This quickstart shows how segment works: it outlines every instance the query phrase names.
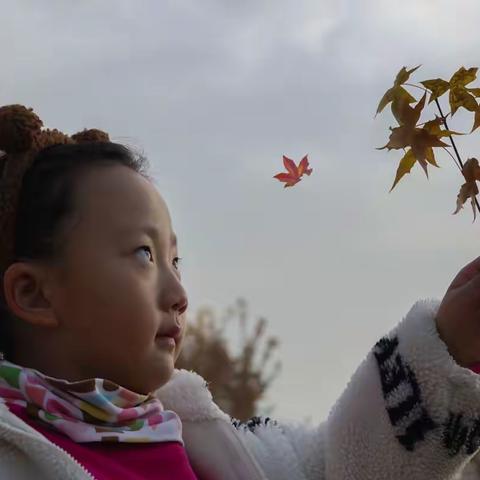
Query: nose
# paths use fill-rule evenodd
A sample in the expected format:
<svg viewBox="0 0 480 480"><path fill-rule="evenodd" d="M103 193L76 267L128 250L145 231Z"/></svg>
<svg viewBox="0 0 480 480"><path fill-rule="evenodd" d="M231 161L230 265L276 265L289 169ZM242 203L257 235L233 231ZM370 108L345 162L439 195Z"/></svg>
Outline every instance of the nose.
<svg viewBox="0 0 480 480"><path fill-rule="evenodd" d="M182 298L181 301L177 302L173 308L174 308L174 310L178 312L178 315L182 315L187 309L188 305L188 299L185 291L184 289L185 294Z"/></svg>
<svg viewBox="0 0 480 480"><path fill-rule="evenodd" d="M187 293L181 282L179 275L172 272L168 277L168 280L163 284L163 288L160 289L159 296L164 310L169 312L174 311L177 317L183 314L188 309L188 298Z"/></svg>
<svg viewBox="0 0 480 480"><path fill-rule="evenodd" d="M172 310L176 313L175 318L175 322L178 327L181 328L181 322L179 318L186 310L188 306L188 300L186 294L185 290L183 290L185 294L181 299L180 301L175 304L172 308Z"/></svg>

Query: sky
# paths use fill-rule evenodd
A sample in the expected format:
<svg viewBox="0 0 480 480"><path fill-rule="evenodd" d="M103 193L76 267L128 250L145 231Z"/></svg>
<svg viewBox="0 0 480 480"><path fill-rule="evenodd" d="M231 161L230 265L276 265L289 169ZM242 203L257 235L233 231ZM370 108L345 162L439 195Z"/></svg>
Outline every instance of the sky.
<svg viewBox="0 0 480 480"><path fill-rule="evenodd" d="M401 152L374 149L387 143L390 126L396 125L388 108L374 119L377 104L401 67L422 65L411 81L449 77L460 67L478 66L480 5L477 0L289 0L163 0L51 0L47 2L0 0L2 19L0 38L2 69L0 104L20 103L33 108L48 126L70 134L87 127L109 131L111 139L131 146L147 155L156 184L167 202L178 238L183 277L192 318L199 307L209 306L220 314L241 297L247 301L252 321L261 316L268 320L267 332L281 340L276 356L283 365L261 409L274 405L274 417L322 421L373 344L399 322L418 298L441 298L457 271L480 254L479 222L473 223L469 207L452 216L461 178L449 156L438 153L439 169L431 168L429 181L418 165L389 193ZM307 153L314 172L292 188L286 188L272 176L283 171L282 154L298 161ZM467 158L479 155L477 133L457 140L461 155ZM451 121L451 128L469 132L472 116L460 110ZM433 118L435 111L429 106L424 118ZM233 344L238 334L230 331Z"/></svg>

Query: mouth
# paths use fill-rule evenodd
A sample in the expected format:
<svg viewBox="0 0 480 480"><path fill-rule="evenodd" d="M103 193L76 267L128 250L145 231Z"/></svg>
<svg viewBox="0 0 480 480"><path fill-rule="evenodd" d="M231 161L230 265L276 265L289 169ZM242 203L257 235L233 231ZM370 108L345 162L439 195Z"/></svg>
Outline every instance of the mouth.
<svg viewBox="0 0 480 480"><path fill-rule="evenodd" d="M164 329L157 332L155 339L156 343L161 346L165 348L175 348L179 342L181 338L182 333L182 329L180 325L176 324L174 327L167 330Z"/></svg>
<svg viewBox="0 0 480 480"><path fill-rule="evenodd" d="M159 335L158 334L155 338L157 345L164 347L171 348L175 348L177 343L175 338L171 336Z"/></svg>

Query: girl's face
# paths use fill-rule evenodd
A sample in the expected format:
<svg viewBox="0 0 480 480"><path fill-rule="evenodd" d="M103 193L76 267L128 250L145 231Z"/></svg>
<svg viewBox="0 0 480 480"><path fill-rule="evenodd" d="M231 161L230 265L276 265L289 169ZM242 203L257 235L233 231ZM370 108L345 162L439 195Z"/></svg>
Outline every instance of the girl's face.
<svg viewBox="0 0 480 480"><path fill-rule="evenodd" d="M185 330L185 313L188 302L178 269L176 241L166 203L152 183L137 173L124 166L109 166L88 172L77 189L75 202L79 216L78 221L68 235L65 260L51 299L58 326L64 360L75 366L74 370L84 378L98 377L107 378L138 393L148 393L158 388L170 378L174 368L174 363L179 354ZM178 333L176 345L172 346L167 339L159 336ZM177 322L181 328L175 332Z"/></svg>

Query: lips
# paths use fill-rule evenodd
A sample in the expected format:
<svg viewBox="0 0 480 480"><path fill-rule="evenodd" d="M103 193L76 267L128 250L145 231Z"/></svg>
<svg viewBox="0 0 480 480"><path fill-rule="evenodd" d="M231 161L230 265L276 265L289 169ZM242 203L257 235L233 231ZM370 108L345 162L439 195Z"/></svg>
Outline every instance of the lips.
<svg viewBox="0 0 480 480"><path fill-rule="evenodd" d="M157 344L161 344L162 346L166 346L175 348L176 346L176 341L173 337L167 336L156 336L156 340Z"/></svg>
<svg viewBox="0 0 480 480"><path fill-rule="evenodd" d="M167 331L165 331L157 333L156 338L164 338L162 337L170 338L174 340L175 344L177 344L180 338L181 334L182 331L180 326L176 325L175 326L175 327L170 329Z"/></svg>

